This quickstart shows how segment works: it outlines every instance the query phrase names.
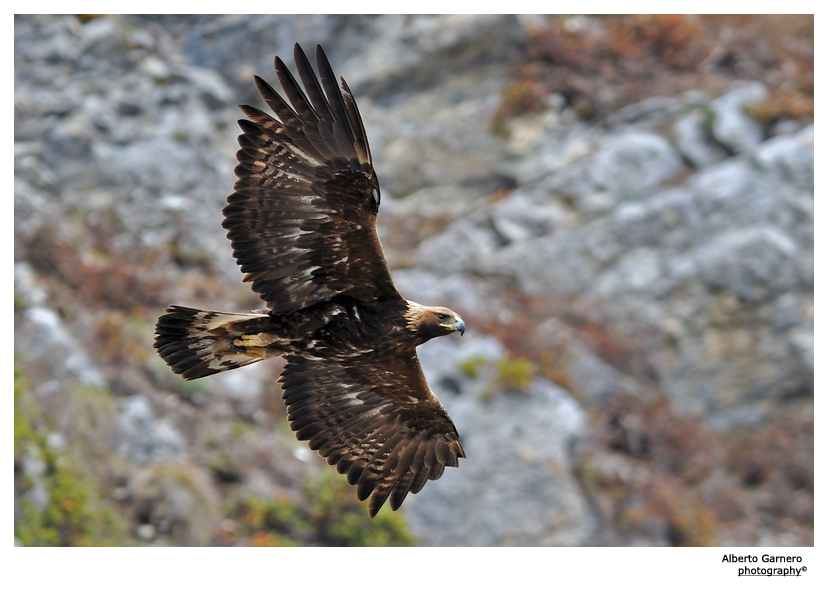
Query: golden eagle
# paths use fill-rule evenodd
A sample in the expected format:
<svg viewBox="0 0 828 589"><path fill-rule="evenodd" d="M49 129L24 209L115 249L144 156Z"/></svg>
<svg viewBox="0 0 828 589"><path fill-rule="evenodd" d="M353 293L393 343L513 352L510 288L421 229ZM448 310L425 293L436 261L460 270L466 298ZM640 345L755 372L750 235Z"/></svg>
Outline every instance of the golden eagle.
<svg viewBox="0 0 828 589"><path fill-rule="evenodd" d="M254 76L256 87L279 120L253 106L239 106L249 120L240 120L237 180L223 210L225 228L238 265L268 308L251 314L230 314L171 305L157 322L154 347L172 370L188 381L281 355L287 362L279 379L292 431L357 487L359 500L369 499L369 514L372 518L389 497L392 510L398 509L409 492L417 494L428 480L438 479L446 466L456 467L465 454L454 424L426 382L414 348L435 337L466 331L464 321L449 308L424 306L404 299L394 286L375 230L381 192L361 117L350 89L341 77L341 91L324 51L316 45L317 77L300 45L294 45L294 57L304 92L279 56L275 58L275 70L287 101L260 77Z"/></svg>

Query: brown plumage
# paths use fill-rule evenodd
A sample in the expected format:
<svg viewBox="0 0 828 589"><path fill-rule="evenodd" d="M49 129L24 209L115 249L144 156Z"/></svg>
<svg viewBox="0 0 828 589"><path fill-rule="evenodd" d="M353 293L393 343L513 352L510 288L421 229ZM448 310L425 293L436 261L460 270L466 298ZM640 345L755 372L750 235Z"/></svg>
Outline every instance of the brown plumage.
<svg viewBox="0 0 828 589"><path fill-rule="evenodd" d="M438 479L446 466L456 467L464 452L453 423L425 380L414 348L430 339L466 329L463 320L448 308L423 306L403 299L392 282L376 232L380 192L364 127L351 91L342 78L340 88L321 46L316 46L317 77L298 43L293 53L304 91L278 56L274 65L286 101L263 79L255 77L256 87L279 120L250 105L240 107L250 120L240 120L237 181L223 211L225 228L238 264L268 309L250 314L232 314L172 306L157 320L155 348L174 372L189 380L242 366L270 357L283 356L288 361L279 379L291 429L356 486L359 500L369 499L369 513L372 518L388 498L395 511L409 493L417 493L429 479Z"/></svg>

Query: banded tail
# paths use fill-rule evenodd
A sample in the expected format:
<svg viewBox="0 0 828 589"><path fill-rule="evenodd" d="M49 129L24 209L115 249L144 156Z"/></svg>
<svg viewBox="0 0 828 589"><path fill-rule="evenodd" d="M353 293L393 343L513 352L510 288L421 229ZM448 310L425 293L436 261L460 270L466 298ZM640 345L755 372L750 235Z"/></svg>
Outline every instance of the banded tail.
<svg viewBox="0 0 828 589"><path fill-rule="evenodd" d="M200 378L256 362L266 357L264 349L259 347L241 348L233 344L235 340L243 336L266 331L271 324L270 316L259 314L239 314L208 311L179 306L172 306L157 320L154 348L175 373L187 380Z"/></svg>

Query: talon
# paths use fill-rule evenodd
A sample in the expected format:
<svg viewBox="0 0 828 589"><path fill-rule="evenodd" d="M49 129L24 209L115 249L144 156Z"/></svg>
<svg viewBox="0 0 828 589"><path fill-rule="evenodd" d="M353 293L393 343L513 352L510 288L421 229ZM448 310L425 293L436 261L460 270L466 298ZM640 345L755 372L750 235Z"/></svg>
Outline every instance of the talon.
<svg viewBox="0 0 828 589"><path fill-rule="evenodd" d="M266 348L278 339L273 334L265 333L259 333L257 334L246 334L234 339L232 343L237 352L245 355L264 358L268 356Z"/></svg>

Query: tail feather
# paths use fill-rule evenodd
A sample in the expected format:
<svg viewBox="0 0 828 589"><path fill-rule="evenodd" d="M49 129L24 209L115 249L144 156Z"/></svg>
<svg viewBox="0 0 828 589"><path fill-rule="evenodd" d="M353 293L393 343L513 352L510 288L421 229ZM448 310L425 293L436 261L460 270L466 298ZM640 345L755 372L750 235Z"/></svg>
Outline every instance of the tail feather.
<svg viewBox="0 0 828 589"><path fill-rule="evenodd" d="M265 330L271 324L268 315L224 313L171 305L157 321L154 348L175 373L188 380L200 378L256 362L266 357L249 349L246 353L233 345L233 340L239 336Z"/></svg>

